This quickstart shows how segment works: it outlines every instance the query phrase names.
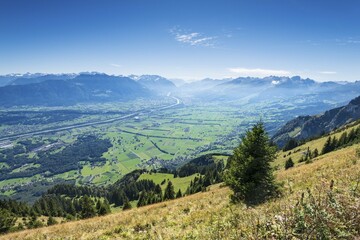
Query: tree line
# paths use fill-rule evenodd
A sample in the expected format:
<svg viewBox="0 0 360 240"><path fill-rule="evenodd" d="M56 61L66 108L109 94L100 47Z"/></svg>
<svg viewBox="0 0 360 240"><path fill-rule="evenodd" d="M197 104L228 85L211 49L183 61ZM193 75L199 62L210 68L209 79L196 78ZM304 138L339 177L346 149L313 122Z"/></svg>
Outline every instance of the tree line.
<svg viewBox="0 0 360 240"><path fill-rule="evenodd" d="M312 152L308 146L306 153L305 151L303 155L300 159L299 163L301 162L310 163L312 159L322 154L324 154L355 144L360 143L360 126L352 128L350 131L344 131L338 139L336 136L328 136L320 152L315 148ZM294 139L290 139L284 147L282 151L287 151L297 147L302 144ZM285 163L285 169L288 169L294 166L295 164L292 158L290 156Z"/></svg>
<svg viewBox="0 0 360 240"><path fill-rule="evenodd" d="M46 216L50 219L47 225L56 224L55 217L60 217L67 220L81 219L108 214L112 211L110 206L119 207L125 210L132 208L131 202L136 202L136 206L139 207L155 203L173 199L205 190L210 185L222 181L222 172L224 168L223 162L215 163L210 154L196 159L175 170L162 169L163 172L173 173L175 177L184 176L189 176L195 173L193 170L198 171L199 176L194 179L184 194L180 190L175 192L173 183L166 180L161 184L155 184L154 181L145 179L139 180L140 175L148 171L147 170L139 169L127 174L122 178L113 184L106 187L90 186L79 186L71 184L59 184L49 189L31 206L27 204L8 199L0 201L0 224L6 225L6 227L0 228L0 232L44 226L44 224L38 220L38 216ZM12 219L23 218L25 225L19 225L15 228L15 221ZM166 183L167 185L163 191L161 185ZM188 168L195 165L194 169ZM150 172L157 172L155 170Z"/></svg>

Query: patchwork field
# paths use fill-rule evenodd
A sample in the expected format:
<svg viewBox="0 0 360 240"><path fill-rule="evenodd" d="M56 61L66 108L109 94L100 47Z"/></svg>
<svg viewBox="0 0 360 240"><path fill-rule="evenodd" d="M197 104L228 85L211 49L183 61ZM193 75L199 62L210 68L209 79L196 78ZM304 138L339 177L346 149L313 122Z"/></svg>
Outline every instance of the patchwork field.
<svg viewBox="0 0 360 240"><path fill-rule="evenodd" d="M0 180L0 194L23 200L34 199L34 195L59 182L68 182L80 184L89 184L104 185L115 182L127 173L139 168L151 169L161 167L173 168L199 156L210 153L218 153L231 154L233 148L238 145L242 134L253 124L260 120L264 121L269 132L274 132L282 123L291 118L299 112L314 112L313 103L307 103L302 106L296 100L283 102L279 100L260 102L235 101L226 103L220 102L185 102L171 108L161 109L163 105L174 104L174 99L161 101L146 102L139 100L122 106L117 103L113 105L109 104L89 106L78 105L73 108L64 108L34 109L34 112L21 114L21 108L16 112L16 116L23 119L14 126L14 122L2 123L0 137L7 133L16 133L20 131L50 129L56 125L64 126L96 120L105 120L136 112L136 115L104 124L70 128L66 130L0 141L0 173L5 177ZM91 135L110 142L110 147L105 151L101 153L103 160L98 159L94 162L87 159L74 163L75 168L54 173L42 171L43 166L37 162L40 155L55 156L78 142L78 138L85 135ZM28 165L12 168L13 158L18 158ZM57 122L52 118L48 118L54 112L60 116L61 121ZM62 161L53 163L56 168L62 167ZM29 175L36 167L40 171L34 175Z"/></svg>

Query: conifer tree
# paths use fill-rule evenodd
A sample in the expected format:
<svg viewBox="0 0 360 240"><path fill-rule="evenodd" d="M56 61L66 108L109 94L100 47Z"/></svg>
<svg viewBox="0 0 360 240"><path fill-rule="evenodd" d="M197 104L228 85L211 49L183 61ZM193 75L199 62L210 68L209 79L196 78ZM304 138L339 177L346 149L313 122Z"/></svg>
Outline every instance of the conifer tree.
<svg viewBox="0 0 360 240"><path fill-rule="evenodd" d="M124 202L123 201L125 195L123 191L118 189L117 189L112 193L111 200L109 200L115 204L115 206L119 206L123 205Z"/></svg>
<svg viewBox="0 0 360 240"><path fill-rule="evenodd" d="M182 197L182 193L180 189L179 189L176 195L176 198L181 198Z"/></svg>
<svg viewBox="0 0 360 240"><path fill-rule="evenodd" d="M0 209L0 233L4 233L9 231L15 224L16 220L16 217L9 211L5 209Z"/></svg>
<svg viewBox="0 0 360 240"><path fill-rule="evenodd" d="M338 141L336 137L335 136L332 138L331 145L331 151L334 151L338 146Z"/></svg>
<svg viewBox="0 0 360 240"><path fill-rule="evenodd" d="M165 188L164 195L163 199L166 200L173 199L175 198L175 194L174 187L171 181L168 181L167 187Z"/></svg>
<svg viewBox="0 0 360 240"><path fill-rule="evenodd" d="M310 147L307 148L307 153L306 153L309 159L312 159L312 153L310 149Z"/></svg>
<svg viewBox="0 0 360 240"><path fill-rule="evenodd" d="M356 138L356 131L353 129L355 128L351 129L351 131L350 131L348 136L347 143L349 143L355 140Z"/></svg>
<svg viewBox="0 0 360 240"><path fill-rule="evenodd" d="M315 148L312 154L313 158L315 158L319 155L318 150L319 149Z"/></svg>
<svg viewBox="0 0 360 240"><path fill-rule="evenodd" d="M326 141L321 152L321 154L325 154L331 151L331 147L332 141L330 136L329 136Z"/></svg>
<svg viewBox="0 0 360 240"><path fill-rule="evenodd" d="M142 191L139 196L138 202L137 203L137 207L145 206L147 203L147 197L145 191Z"/></svg>
<svg viewBox="0 0 360 240"><path fill-rule="evenodd" d="M50 226L58 223L57 222L52 216L50 216L47 221L47 226Z"/></svg>
<svg viewBox="0 0 360 240"><path fill-rule="evenodd" d="M155 187L155 194L163 196L162 195L162 190L160 185L158 183Z"/></svg>
<svg viewBox="0 0 360 240"><path fill-rule="evenodd" d="M347 144L348 139L347 132L343 132L339 139L338 144L339 147L344 145Z"/></svg>
<svg viewBox="0 0 360 240"><path fill-rule="evenodd" d="M103 199L105 200L101 202L100 198L97 203L97 207L96 205L98 215L105 215L111 213L110 207L109 203L107 199Z"/></svg>
<svg viewBox="0 0 360 240"><path fill-rule="evenodd" d="M286 170L294 166L294 163L291 157L285 162L285 168Z"/></svg>
<svg viewBox="0 0 360 240"><path fill-rule="evenodd" d="M243 202L249 205L253 205L261 203L272 197L276 196L279 192L278 187L275 181L270 163L276 158L275 151L276 153L276 148L270 145L268 136L264 128L263 124L260 122L253 126L251 130L247 131L240 144L234 151L232 158L230 159L228 171L226 175L226 182L233 191L231 198L233 202Z"/></svg>
<svg viewBox="0 0 360 240"><path fill-rule="evenodd" d="M285 145L283 148L283 151L286 151L291 150L297 147L298 145L298 143L295 139L291 138Z"/></svg>
<svg viewBox="0 0 360 240"><path fill-rule="evenodd" d="M81 216L83 218L88 218L96 216L96 211L95 209L93 200L87 195L85 195L85 196L81 198L81 209L82 207Z"/></svg>
<svg viewBox="0 0 360 240"><path fill-rule="evenodd" d="M127 210L132 208L131 204L130 204L129 200L125 195L123 202L124 202L123 206L123 210Z"/></svg>

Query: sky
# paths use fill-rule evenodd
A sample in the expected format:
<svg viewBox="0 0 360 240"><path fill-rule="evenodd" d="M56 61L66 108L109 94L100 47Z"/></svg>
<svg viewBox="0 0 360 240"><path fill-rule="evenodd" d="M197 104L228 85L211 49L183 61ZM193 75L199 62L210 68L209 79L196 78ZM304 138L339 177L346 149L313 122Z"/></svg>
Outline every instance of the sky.
<svg viewBox="0 0 360 240"><path fill-rule="evenodd" d="M351 81L360 80L360 1L355 0L205 0L62 0L0 0L0 74L34 72L49 73L75 73L87 71L95 71L118 75L143 74L155 74L170 78L193 80L205 78L222 78L243 76L262 77L271 75L282 76L290 76L299 75L304 78L310 78L320 81Z"/></svg>

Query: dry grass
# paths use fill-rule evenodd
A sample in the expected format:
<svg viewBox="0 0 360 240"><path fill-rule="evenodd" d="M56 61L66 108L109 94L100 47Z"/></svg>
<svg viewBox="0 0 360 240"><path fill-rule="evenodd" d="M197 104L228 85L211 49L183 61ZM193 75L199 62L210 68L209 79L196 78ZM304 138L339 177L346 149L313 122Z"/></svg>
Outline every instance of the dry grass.
<svg viewBox="0 0 360 240"><path fill-rule="evenodd" d="M144 230L149 230L149 226L153 233L162 236L170 236L174 234L173 227L181 223L182 233L192 231L194 222L198 223L203 221L209 213L209 210L214 211L219 211L228 201L229 190L226 188L220 188L216 184L209 192L196 194L176 200L160 203L110 215L84 220L56 225L37 229L27 230L10 234L0 237L0 239L99 239L102 237L111 239L115 237L108 234L113 231L122 233L117 237L122 238L139 235L146 238L146 234Z"/></svg>
<svg viewBox="0 0 360 240"><path fill-rule="evenodd" d="M156 204L113 214L107 216L66 223L53 226L13 233L0 237L0 239L255 239L260 237L263 229L259 227L259 223L265 222L278 216L284 216L296 203L307 187L317 194L328 188L331 181L335 182L335 191L346 191L354 189L360 178L360 162L355 152L360 145L355 145L319 157L312 163L297 166L288 170L280 170L276 172L278 181L284 182L284 196L280 198L254 208L247 208L242 205L229 205L229 189L220 185L214 185L208 192L200 193L175 200ZM276 239L276 234L272 239ZM358 202L358 211L360 203Z"/></svg>

